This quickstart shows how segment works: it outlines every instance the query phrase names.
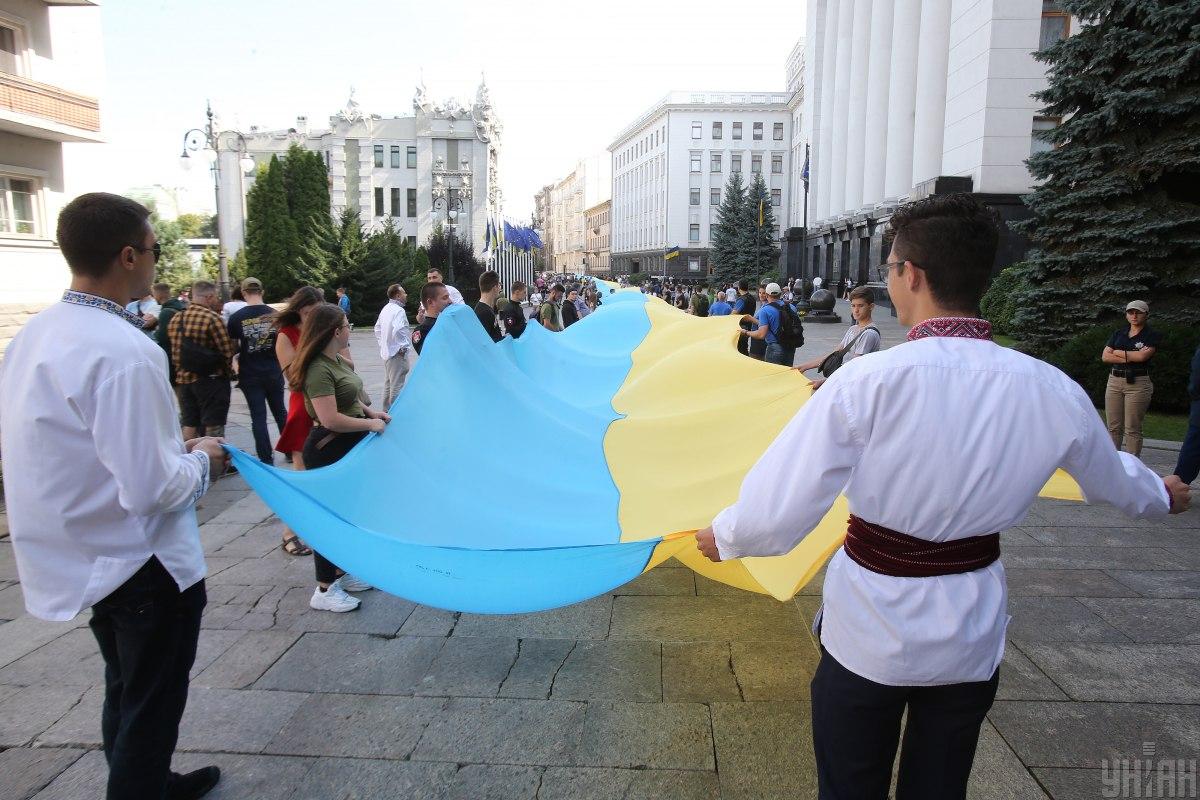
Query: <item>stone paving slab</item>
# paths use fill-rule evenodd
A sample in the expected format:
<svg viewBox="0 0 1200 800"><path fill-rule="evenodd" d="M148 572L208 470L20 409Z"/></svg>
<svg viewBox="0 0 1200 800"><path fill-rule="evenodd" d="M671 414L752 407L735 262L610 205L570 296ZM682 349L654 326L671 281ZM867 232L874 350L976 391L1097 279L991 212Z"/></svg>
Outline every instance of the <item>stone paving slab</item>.
<svg viewBox="0 0 1200 800"><path fill-rule="evenodd" d="M1079 600L1069 597L1010 597L1009 602L1009 613L1014 617L1008 628L1008 636L1019 642L1127 642L1132 641L1119 630L1107 624L1103 618L1091 610Z"/></svg>
<svg viewBox="0 0 1200 800"><path fill-rule="evenodd" d="M1098 570L1117 569L1144 570L1149 569L1170 570L1187 568L1173 552L1163 548L1153 547L1142 548L1128 547L1009 547L1002 555L1006 568L1052 569L1072 570L1081 569L1094 569Z"/></svg>
<svg viewBox="0 0 1200 800"><path fill-rule="evenodd" d="M192 685L200 687L238 689L249 687L256 681L299 639L302 634L288 631L248 631L193 678Z"/></svg>
<svg viewBox="0 0 1200 800"><path fill-rule="evenodd" d="M501 636L524 639L529 638L578 640L583 639L604 639L608 637L614 597L606 595L562 608L537 613L518 615L487 615L462 613L452 633L456 636Z"/></svg>
<svg viewBox="0 0 1200 800"><path fill-rule="evenodd" d="M431 800L447 800L452 796L452 788L462 782L457 765L449 764L338 758L305 759L311 764L299 786L287 796L288 800L329 800L333 798L352 797L356 800L396 800L400 798L419 798ZM480 777L475 774L462 777Z"/></svg>
<svg viewBox="0 0 1200 800"><path fill-rule="evenodd" d="M615 597L613 604L611 638L663 641L776 641L793 637L803 632L801 623L793 605L744 592L742 596L666 597L645 597L631 596Z"/></svg>
<svg viewBox="0 0 1200 800"><path fill-rule="evenodd" d="M435 657L415 686L415 694L425 696L440 696L495 697L518 658L519 640L493 637L454 637L450 638L422 640L439 645Z"/></svg>
<svg viewBox="0 0 1200 800"><path fill-rule="evenodd" d="M1109 624L1123 633L1129 640L1144 643L1200 644L1200 599L1108 599L1086 598L1080 601Z"/></svg>
<svg viewBox="0 0 1200 800"><path fill-rule="evenodd" d="M571 766L583 734L586 703L533 700L452 698L430 722L411 757L415 760L526 765Z"/></svg>
<svg viewBox="0 0 1200 800"><path fill-rule="evenodd" d="M816 800L816 770L811 737L811 714L808 702L777 702L768 704L756 703L712 703L711 712L722 800Z"/></svg>
<svg viewBox="0 0 1200 800"><path fill-rule="evenodd" d="M499 697L542 699L549 699L554 686L555 678L577 643L573 641L531 638L518 640L518 655L498 691Z"/></svg>
<svg viewBox="0 0 1200 800"><path fill-rule="evenodd" d="M582 738L573 758L574 765L657 769L716 770L708 706L700 704L661 703L629 703L590 701L587 705Z"/></svg>
<svg viewBox="0 0 1200 800"><path fill-rule="evenodd" d="M706 771L598 769L590 768L562 768L552 767L546 769L536 796L540 800L661 800L666 797L675 800L719 800L720 786L715 772Z"/></svg>
<svg viewBox="0 0 1200 800"><path fill-rule="evenodd" d="M66 748L58 749L17 747L0 752L0 774L3 778L6 800L28 800L48 785L59 775L85 754L86 750Z"/></svg>
<svg viewBox="0 0 1200 800"><path fill-rule="evenodd" d="M443 638L415 637L387 638L362 634L343 634L307 632L254 683L255 689L305 692L392 695L412 695L447 640Z"/></svg>
<svg viewBox="0 0 1200 800"><path fill-rule="evenodd" d="M1013 700L1068 700L1067 695L1052 681L1013 643L1009 641L1000 670L1000 679L996 699Z"/></svg>
<svg viewBox="0 0 1200 800"><path fill-rule="evenodd" d="M1021 650L1043 671L1074 700L1144 703L1183 703L1200 704L1200 645L1147 645L1092 643L1090 644L1022 645Z"/></svg>
<svg viewBox="0 0 1200 800"><path fill-rule="evenodd" d="M333 756L401 760L409 758L427 725L444 715L445 699L356 695L310 694L297 696L302 700L283 724L278 725L262 752L288 755ZM277 692L262 692L271 696ZM452 759L430 759L447 761Z"/></svg>
<svg viewBox="0 0 1200 800"><path fill-rule="evenodd" d="M17 747L29 744L43 732L78 707L87 690L81 687L42 685L22 687L4 687L4 691L0 692L0 748ZM99 721L97 716L96 725L98 730Z"/></svg>
<svg viewBox="0 0 1200 800"><path fill-rule="evenodd" d="M1200 599L1200 571L1181 571L1177 572L1155 571L1112 570L1108 573L1116 580L1146 597Z"/></svg>
<svg viewBox="0 0 1200 800"><path fill-rule="evenodd" d="M662 680L663 700L667 702L736 702L744 698L733 668L733 660L729 642L667 642L662 644Z"/></svg>
<svg viewBox="0 0 1200 800"><path fill-rule="evenodd" d="M1107 572L1097 569L1036 569L1012 567L1005 564L1010 597L1137 597L1137 591ZM1163 571L1155 571L1152 575L1163 575ZM1007 553L1002 549L1003 557L1007 561Z"/></svg>
<svg viewBox="0 0 1200 800"><path fill-rule="evenodd" d="M582 641L574 647L552 681L551 698L557 700L619 700L633 702L658 702L662 701L662 645L657 642L635 641Z"/></svg>
<svg viewBox="0 0 1200 800"><path fill-rule="evenodd" d="M794 640L755 642L734 641L730 644L732 663L737 683L744 701L796 701L809 699L809 687L820 657L819 652L808 640Z"/></svg>
<svg viewBox="0 0 1200 800"><path fill-rule="evenodd" d="M1159 756L1165 758L1195 758L1197 744L1200 740L1200 707L1184 705L1139 705L1131 703L1102 703L997 701L988 717L1026 766L1046 767L1099 768L1104 759L1141 758L1144 743L1153 742Z"/></svg>

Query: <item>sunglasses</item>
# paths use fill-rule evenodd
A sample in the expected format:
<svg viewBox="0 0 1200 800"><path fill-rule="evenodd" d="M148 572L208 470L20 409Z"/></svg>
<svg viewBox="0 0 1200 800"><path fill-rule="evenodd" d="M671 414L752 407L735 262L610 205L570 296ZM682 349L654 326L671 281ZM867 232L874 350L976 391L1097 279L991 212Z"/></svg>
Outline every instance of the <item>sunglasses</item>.
<svg viewBox="0 0 1200 800"><path fill-rule="evenodd" d="M161 256L162 249L161 247L161 243L157 242L151 247L149 248L142 247L138 245L131 244L130 247L140 252L145 252L149 251L153 253L154 263L157 264Z"/></svg>

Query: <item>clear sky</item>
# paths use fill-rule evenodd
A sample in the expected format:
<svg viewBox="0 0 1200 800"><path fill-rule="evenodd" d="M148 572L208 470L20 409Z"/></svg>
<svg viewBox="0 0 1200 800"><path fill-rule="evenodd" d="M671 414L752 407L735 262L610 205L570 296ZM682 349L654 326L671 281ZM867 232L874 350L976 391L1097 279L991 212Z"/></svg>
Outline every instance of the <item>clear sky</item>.
<svg viewBox="0 0 1200 800"><path fill-rule="evenodd" d="M501 184L509 217L529 216L535 190L568 174L577 159L603 150L622 129L669 90L778 91L784 89L784 63L791 48L803 34L804 0L766 0L754 4L639 0L459 2L389 2L385 0L105 0L102 4L106 84L101 100L104 133L110 143L96 147L87 184L118 191L155 184L178 190L181 211L211 211L213 186L207 170L183 171L178 162L184 130L203 125L206 98L229 127L290 128L297 115L307 115L313 127L322 127L345 103L352 85L363 111L388 116L411 114L415 86L422 74L432 99L472 99L482 71L504 128L501 155Z"/></svg>

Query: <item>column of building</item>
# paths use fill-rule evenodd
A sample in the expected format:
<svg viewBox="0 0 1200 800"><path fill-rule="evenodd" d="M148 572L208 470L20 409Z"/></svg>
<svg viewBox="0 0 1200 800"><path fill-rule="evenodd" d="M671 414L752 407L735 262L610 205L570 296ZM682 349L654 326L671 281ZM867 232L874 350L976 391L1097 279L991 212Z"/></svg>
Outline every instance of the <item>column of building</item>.
<svg viewBox="0 0 1200 800"><path fill-rule="evenodd" d="M921 57L917 65L914 128L912 186L940 175L943 147L947 75L951 14L951 0L922 0L919 36Z"/></svg>
<svg viewBox="0 0 1200 800"><path fill-rule="evenodd" d="M868 32L871 24L872 0L855 0L852 19L852 43L848 100L849 106L845 139L847 152L844 169L845 184L843 207L849 214L859 210L863 201L863 189L866 134L865 125L866 120L869 65L872 57Z"/></svg>
<svg viewBox="0 0 1200 800"><path fill-rule="evenodd" d="M884 200L889 105L890 65L893 30L893 0L872 0L869 45L871 56L867 81L865 128L865 153L862 198L864 206L872 207Z"/></svg>
<svg viewBox="0 0 1200 800"><path fill-rule="evenodd" d="M810 175L816 176L815 207L810 211L815 220L825 220L831 216L831 193L834 168L832 143L834 127L834 106L835 94L834 78L836 70L838 21L841 11L841 0L825 0L826 6L825 23L823 33L823 51L818 79L822 85L820 104L820 134L810 168Z"/></svg>
<svg viewBox="0 0 1200 800"><path fill-rule="evenodd" d="M838 14L836 63L834 75L834 113L833 128L836 134L833 140L831 168L837 172L831 183L829 217L839 216L846 210L844 177L848 153L847 131L848 127L851 89L850 72L853 47L853 12L856 2L866 2L866 0L842 0Z"/></svg>
<svg viewBox="0 0 1200 800"><path fill-rule="evenodd" d="M894 201L907 196L912 188L914 128L914 117L918 55L924 48L919 40L922 0L895 0L889 71L890 75L889 106L887 122L884 195L885 199Z"/></svg>

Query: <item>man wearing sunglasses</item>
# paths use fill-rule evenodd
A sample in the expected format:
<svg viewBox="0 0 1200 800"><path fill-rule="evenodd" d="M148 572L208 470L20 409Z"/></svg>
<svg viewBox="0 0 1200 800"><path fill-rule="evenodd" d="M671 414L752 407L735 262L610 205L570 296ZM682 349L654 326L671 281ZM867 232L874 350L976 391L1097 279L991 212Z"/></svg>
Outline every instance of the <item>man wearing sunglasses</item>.
<svg viewBox="0 0 1200 800"><path fill-rule="evenodd" d="M147 209L126 197L99 193L77 197L61 211L56 237L73 277L60 302L33 317L9 345L0 372L0 440L5 462L4 489L12 542L26 607L34 617L64 622L91 608L90 624L104 661L105 700L100 725L108 772L108 800L199 798L219 781L219 769L209 766L183 776L169 772L205 606L205 566L194 507L228 462L218 438L183 441L177 426L165 355L142 331L142 319L124 310L128 298L145 296L154 278L156 241Z"/></svg>
<svg viewBox="0 0 1200 800"><path fill-rule="evenodd" d="M845 364L824 383L748 472L736 503L720 512L696 540L702 553L713 560L788 553L819 524L841 493L847 498L851 515L844 544L830 559L815 627L823 650L811 687L814 746L820 798L887 799L898 746L897 800L964 798L982 722L996 695L1008 621L1005 571L999 561L999 532L1022 521L1049 476L1061 467L1074 477L1090 502L1107 501L1129 516L1151 518L1186 510L1189 490L1176 475L1160 478L1129 453L1118 453L1083 388L1053 366L992 342L990 324L978 316L979 302L990 280L999 237L996 215L971 194L933 196L897 210L888 224L894 237L889 260L879 268L901 323L912 328L905 344Z"/></svg>

